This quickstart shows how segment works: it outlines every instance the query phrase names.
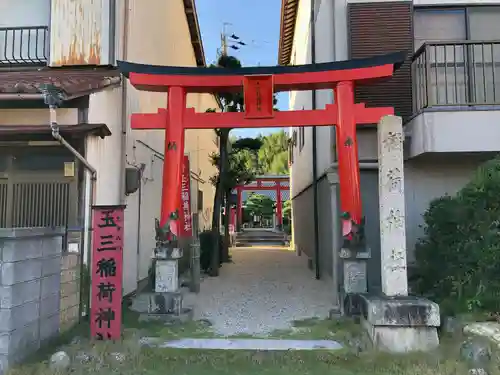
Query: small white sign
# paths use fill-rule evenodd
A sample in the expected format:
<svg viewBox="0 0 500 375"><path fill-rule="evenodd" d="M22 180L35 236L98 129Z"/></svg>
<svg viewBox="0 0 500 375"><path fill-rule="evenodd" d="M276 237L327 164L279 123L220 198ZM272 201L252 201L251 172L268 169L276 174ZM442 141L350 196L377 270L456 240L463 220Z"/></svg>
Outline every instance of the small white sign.
<svg viewBox="0 0 500 375"><path fill-rule="evenodd" d="M77 243L68 243L68 252L75 253L79 253L79 244Z"/></svg>
<svg viewBox="0 0 500 375"><path fill-rule="evenodd" d="M174 292L178 291L178 262L175 260L156 260L156 279L155 292L161 293Z"/></svg>

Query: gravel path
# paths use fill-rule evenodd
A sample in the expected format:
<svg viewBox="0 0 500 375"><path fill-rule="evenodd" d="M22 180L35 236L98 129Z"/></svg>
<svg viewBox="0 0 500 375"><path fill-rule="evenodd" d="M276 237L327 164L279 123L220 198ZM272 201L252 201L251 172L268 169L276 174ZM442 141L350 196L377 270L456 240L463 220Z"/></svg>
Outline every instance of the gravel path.
<svg viewBox="0 0 500 375"><path fill-rule="evenodd" d="M290 329L292 321L314 317L326 318L331 307L330 285L325 281L315 280L314 273L307 268L306 257L298 257L294 252L278 249L237 248L232 251L233 264L223 265L220 276L215 278L206 277L202 282L200 295L186 295L186 305L195 306L195 319L207 319L212 323L215 332L222 335L253 334L264 334L279 329Z"/></svg>

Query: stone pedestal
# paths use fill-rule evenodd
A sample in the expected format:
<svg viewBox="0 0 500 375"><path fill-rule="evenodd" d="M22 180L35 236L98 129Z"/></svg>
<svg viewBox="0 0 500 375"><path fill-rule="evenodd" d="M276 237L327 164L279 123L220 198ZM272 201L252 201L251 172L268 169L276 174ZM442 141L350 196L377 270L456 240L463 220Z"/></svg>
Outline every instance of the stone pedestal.
<svg viewBox="0 0 500 375"><path fill-rule="evenodd" d="M408 296L399 296L395 297L360 295L361 321L363 326L367 331L375 347L381 350L396 353L403 353L415 351L429 351L439 347L437 328L440 324L440 317L438 305L426 299Z"/></svg>
<svg viewBox="0 0 500 375"><path fill-rule="evenodd" d="M348 249L341 249L340 258L343 259L343 272L344 278L343 282L344 288L344 293L349 294L366 293L368 289L367 280L367 260L371 258L370 251L360 252L355 253Z"/></svg>
<svg viewBox="0 0 500 375"><path fill-rule="evenodd" d="M342 261L343 273L343 286L341 296L342 303L341 307L343 315L358 315L360 312L360 306L358 300L357 295L367 293L368 289L367 272L367 260L371 258L371 253L369 250L361 252L356 252L343 248L340 252L339 256Z"/></svg>
<svg viewBox="0 0 500 375"><path fill-rule="evenodd" d="M155 252L156 261L155 274L155 288L154 293L149 294L149 299L148 312L141 314L140 321L159 320L167 322L184 322L192 319L192 310L188 308L183 308L183 296L180 290L179 281L178 263L183 255L182 249L178 248L158 247Z"/></svg>
<svg viewBox="0 0 500 375"><path fill-rule="evenodd" d="M360 303L363 323L374 343L379 349L394 352L425 351L432 350L439 345L437 328L440 324L439 306L431 301L420 298L408 296L406 239L405 232L404 162L403 149L404 136L401 117L385 116L378 125L378 134L379 190L382 288L383 296L374 296L360 295Z"/></svg>

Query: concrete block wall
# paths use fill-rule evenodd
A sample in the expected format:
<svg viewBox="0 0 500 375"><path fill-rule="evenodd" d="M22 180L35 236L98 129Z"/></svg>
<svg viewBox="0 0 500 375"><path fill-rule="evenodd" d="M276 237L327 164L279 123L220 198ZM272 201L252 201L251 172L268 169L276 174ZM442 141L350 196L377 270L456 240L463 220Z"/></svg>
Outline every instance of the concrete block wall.
<svg viewBox="0 0 500 375"><path fill-rule="evenodd" d="M59 334L60 315L61 260L64 234L64 230L60 228L17 228L15 229L0 229L0 375L4 373L9 366L24 359L27 355L39 349L43 342Z"/></svg>

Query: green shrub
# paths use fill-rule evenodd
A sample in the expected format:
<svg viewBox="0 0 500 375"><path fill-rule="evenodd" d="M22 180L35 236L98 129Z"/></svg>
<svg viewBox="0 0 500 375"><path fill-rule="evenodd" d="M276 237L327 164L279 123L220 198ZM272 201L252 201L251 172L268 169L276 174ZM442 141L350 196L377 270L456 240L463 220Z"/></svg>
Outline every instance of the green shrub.
<svg viewBox="0 0 500 375"><path fill-rule="evenodd" d="M444 305L448 313L470 310L485 310L493 312L500 312L500 157L486 163L479 168L470 182L453 197L447 196L435 199L424 214L425 236L416 244L416 256L419 278L417 286L419 292L428 295Z"/></svg>

